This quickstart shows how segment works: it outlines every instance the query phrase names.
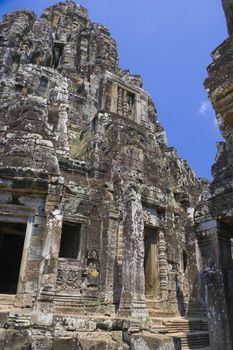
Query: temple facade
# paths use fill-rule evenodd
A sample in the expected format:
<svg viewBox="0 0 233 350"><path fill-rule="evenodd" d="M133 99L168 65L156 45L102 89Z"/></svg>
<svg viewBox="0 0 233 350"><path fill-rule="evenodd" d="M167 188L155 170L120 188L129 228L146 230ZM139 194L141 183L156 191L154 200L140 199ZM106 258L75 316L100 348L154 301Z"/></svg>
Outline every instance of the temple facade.
<svg viewBox="0 0 233 350"><path fill-rule="evenodd" d="M38 19L31 11L16 11L5 16L0 24L0 280L0 349L13 350L159 350L210 349L207 313L209 321L211 349L230 349L231 317L230 295L224 290L225 276L230 289L232 284L231 225L231 159L225 145L220 144L217 162L213 169L215 179L210 188L207 180L197 179L186 161L182 159L174 148L168 146L165 131L157 119L157 112L148 92L143 89L141 77L119 68L116 44L104 26L90 22L86 9L71 1L47 8ZM231 121L231 82L224 87L215 62L206 84L220 113L219 120ZM232 46L230 39L215 54L219 67ZM214 335L226 341L226 348L214 346ZM211 299L222 292L216 309L211 309ZM226 133L230 148L230 127L224 126L222 130ZM218 284L209 288L206 299L205 286L212 283L214 278ZM228 161L223 171L219 164L224 161ZM221 206L220 199L224 198L224 214ZM228 326L223 331L218 322Z"/></svg>

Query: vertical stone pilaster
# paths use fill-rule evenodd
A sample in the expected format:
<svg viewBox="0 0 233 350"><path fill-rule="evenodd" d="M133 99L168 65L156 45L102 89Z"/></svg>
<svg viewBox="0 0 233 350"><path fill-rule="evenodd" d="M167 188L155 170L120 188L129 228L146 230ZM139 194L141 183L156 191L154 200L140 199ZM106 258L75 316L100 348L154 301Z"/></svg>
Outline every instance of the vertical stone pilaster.
<svg viewBox="0 0 233 350"><path fill-rule="evenodd" d="M63 154L67 154L69 152L68 133L67 123L68 121L68 112L67 114L68 106L70 106L66 103L64 103L60 105L59 110L59 115L57 128L56 132L57 142L57 146L60 152L63 152Z"/></svg>
<svg viewBox="0 0 233 350"><path fill-rule="evenodd" d="M63 178L57 178L56 184L49 184L49 192L47 198L46 208L47 216L46 225L44 233L42 253L42 258L40 268L40 272L37 301L35 305L36 315L35 323L39 325L41 324L49 326L52 324L53 318L53 303L55 292L55 288L57 276L58 263L62 226L63 216L61 211L58 207L60 203L63 185Z"/></svg>
<svg viewBox="0 0 233 350"><path fill-rule="evenodd" d="M221 231L219 223L215 220L210 220L199 224L197 231L199 243L199 245L201 252L203 264L205 283L207 302L207 312L209 327L211 350L217 350L221 349L228 350L232 349L230 333L230 325L227 310L227 303L224 285L224 277L221 254L223 253L221 250Z"/></svg>
<svg viewBox="0 0 233 350"><path fill-rule="evenodd" d="M124 248L123 255L122 278L122 291L120 303L119 314L125 316L146 319L148 315L145 299L145 287L144 264L144 228L143 213L141 201L141 197L133 187L128 187L125 193L124 202L123 224L124 230Z"/></svg>
<svg viewBox="0 0 233 350"><path fill-rule="evenodd" d="M106 108L106 99L107 87L108 81L107 77L103 77L101 83L100 93L98 101L98 110L101 111L105 110Z"/></svg>
<svg viewBox="0 0 233 350"><path fill-rule="evenodd" d="M60 241L62 228L62 214L60 210L55 208L48 213L46 226L45 233L45 237L42 253L42 262L40 272L41 272L40 281L40 287L43 287L45 285L53 287L56 281L56 269L57 261L59 254Z"/></svg>
<svg viewBox="0 0 233 350"><path fill-rule="evenodd" d="M163 300L167 299L168 295L168 269L167 264L166 247L165 236L163 231L160 231L159 234L158 244L159 260L159 270L160 290L160 295L162 300Z"/></svg>
<svg viewBox="0 0 233 350"><path fill-rule="evenodd" d="M116 113L117 113L117 107L118 91L118 85L116 83L112 82L111 93L111 106L110 111Z"/></svg>
<svg viewBox="0 0 233 350"><path fill-rule="evenodd" d="M122 88L118 88L118 92L117 107L117 113L120 115L124 114L123 113L122 107L123 101L123 90Z"/></svg>
<svg viewBox="0 0 233 350"><path fill-rule="evenodd" d="M26 274L26 267L28 255L30 249L30 245L32 232L32 227L34 218L33 217L29 217L28 219L25 237L23 251L22 255L21 264L20 268L18 285L17 290L17 294L21 293L24 291L25 287L26 279L27 281Z"/></svg>
<svg viewBox="0 0 233 350"><path fill-rule="evenodd" d="M117 258L117 239L118 233L119 217L118 212L114 211L115 210L110 210L107 217L105 218L104 223L103 233L105 237L104 243L102 249L102 258L103 256L102 263L102 285L105 292L105 303L114 305L115 301L115 288L116 290L115 281L115 266Z"/></svg>
<svg viewBox="0 0 233 350"><path fill-rule="evenodd" d="M128 108L127 95L127 91L125 90L123 90L123 96L122 111L122 115L125 117L129 116L128 115Z"/></svg>
<svg viewBox="0 0 233 350"><path fill-rule="evenodd" d="M142 124L142 119L146 120L147 122L148 114L148 104L144 102L146 101L141 100L141 98L140 94L136 94L135 97L135 122L139 124Z"/></svg>
<svg viewBox="0 0 233 350"><path fill-rule="evenodd" d="M24 243L22 255L18 281L17 292L14 305L17 307L17 306L21 307L23 305L30 305L31 307L33 300L33 296L35 289L34 290L34 291L28 288L29 283L27 283L28 281L28 268L27 270L29 251L30 253L30 246L31 242L32 230L34 219L33 215L32 217L28 217L26 230Z"/></svg>

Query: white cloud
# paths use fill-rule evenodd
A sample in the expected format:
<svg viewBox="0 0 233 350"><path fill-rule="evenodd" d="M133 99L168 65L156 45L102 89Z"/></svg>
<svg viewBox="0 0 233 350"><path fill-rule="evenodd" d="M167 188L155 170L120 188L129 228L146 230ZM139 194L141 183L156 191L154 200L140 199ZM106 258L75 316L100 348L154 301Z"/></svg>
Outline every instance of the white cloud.
<svg viewBox="0 0 233 350"><path fill-rule="evenodd" d="M218 122L214 112L212 109L212 108L211 104L209 100L204 100L206 101L201 101L200 104L198 111L198 113L204 116L209 117L210 117L215 127L218 128Z"/></svg>
<svg viewBox="0 0 233 350"><path fill-rule="evenodd" d="M206 112L210 110L211 109L211 105L210 101L206 100L207 101L201 101L200 106L198 112L199 113L203 115L207 113Z"/></svg>

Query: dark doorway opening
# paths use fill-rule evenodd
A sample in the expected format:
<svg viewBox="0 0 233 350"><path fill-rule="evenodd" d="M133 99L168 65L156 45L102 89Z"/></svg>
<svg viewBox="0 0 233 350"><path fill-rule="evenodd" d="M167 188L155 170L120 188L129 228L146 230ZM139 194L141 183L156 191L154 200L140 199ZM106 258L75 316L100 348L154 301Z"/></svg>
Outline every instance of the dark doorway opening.
<svg viewBox="0 0 233 350"><path fill-rule="evenodd" d="M187 269L188 257L188 256L186 251L183 251L183 269L184 273L185 273Z"/></svg>
<svg viewBox="0 0 233 350"><path fill-rule="evenodd" d="M77 259L79 255L80 251L80 246L81 228L81 224L68 223L64 223L62 229L60 249L59 257L64 258L68 258Z"/></svg>
<svg viewBox="0 0 233 350"><path fill-rule="evenodd" d="M26 230L26 224L18 223L12 223L0 222L0 294L16 294L19 276L21 262L23 250L25 236Z"/></svg>
<svg viewBox="0 0 233 350"><path fill-rule="evenodd" d="M133 93L129 92L127 92L127 109L128 117L133 120L135 120L135 95Z"/></svg>
<svg viewBox="0 0 233 350"><path fill-rule="evenodd" d="M159 295L159 289L158 266L158 248L157 244L158 239L156 230L152 228L148 227L144 227L144 240L145 254L144 261L145 283L145 293L147 297L153 298L157 298Z"/></svg>
<svg viewBox="0 0 233 350"><path fill-rule="evenodd" d="M54 42L53 55L53 68L58 68L61 57L63 52L64 46L64 44L62 43L56 42L55 44Z"/></svg>

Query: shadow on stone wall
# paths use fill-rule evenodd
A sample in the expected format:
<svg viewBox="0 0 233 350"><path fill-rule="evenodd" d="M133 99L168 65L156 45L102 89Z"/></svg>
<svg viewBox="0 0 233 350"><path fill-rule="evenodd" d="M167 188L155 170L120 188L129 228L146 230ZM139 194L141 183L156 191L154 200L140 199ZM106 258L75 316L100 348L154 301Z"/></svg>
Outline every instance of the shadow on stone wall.
<svg viewBox="0 0 233 350"><path fill-rule="evenodd" d="M113 300L115 307L115 311L117 314L119 307L120 299L122 288L121 273L121 269L119 266L118 260L117 256L115 256L114 269L114 278L113 295Z"/></svg>

